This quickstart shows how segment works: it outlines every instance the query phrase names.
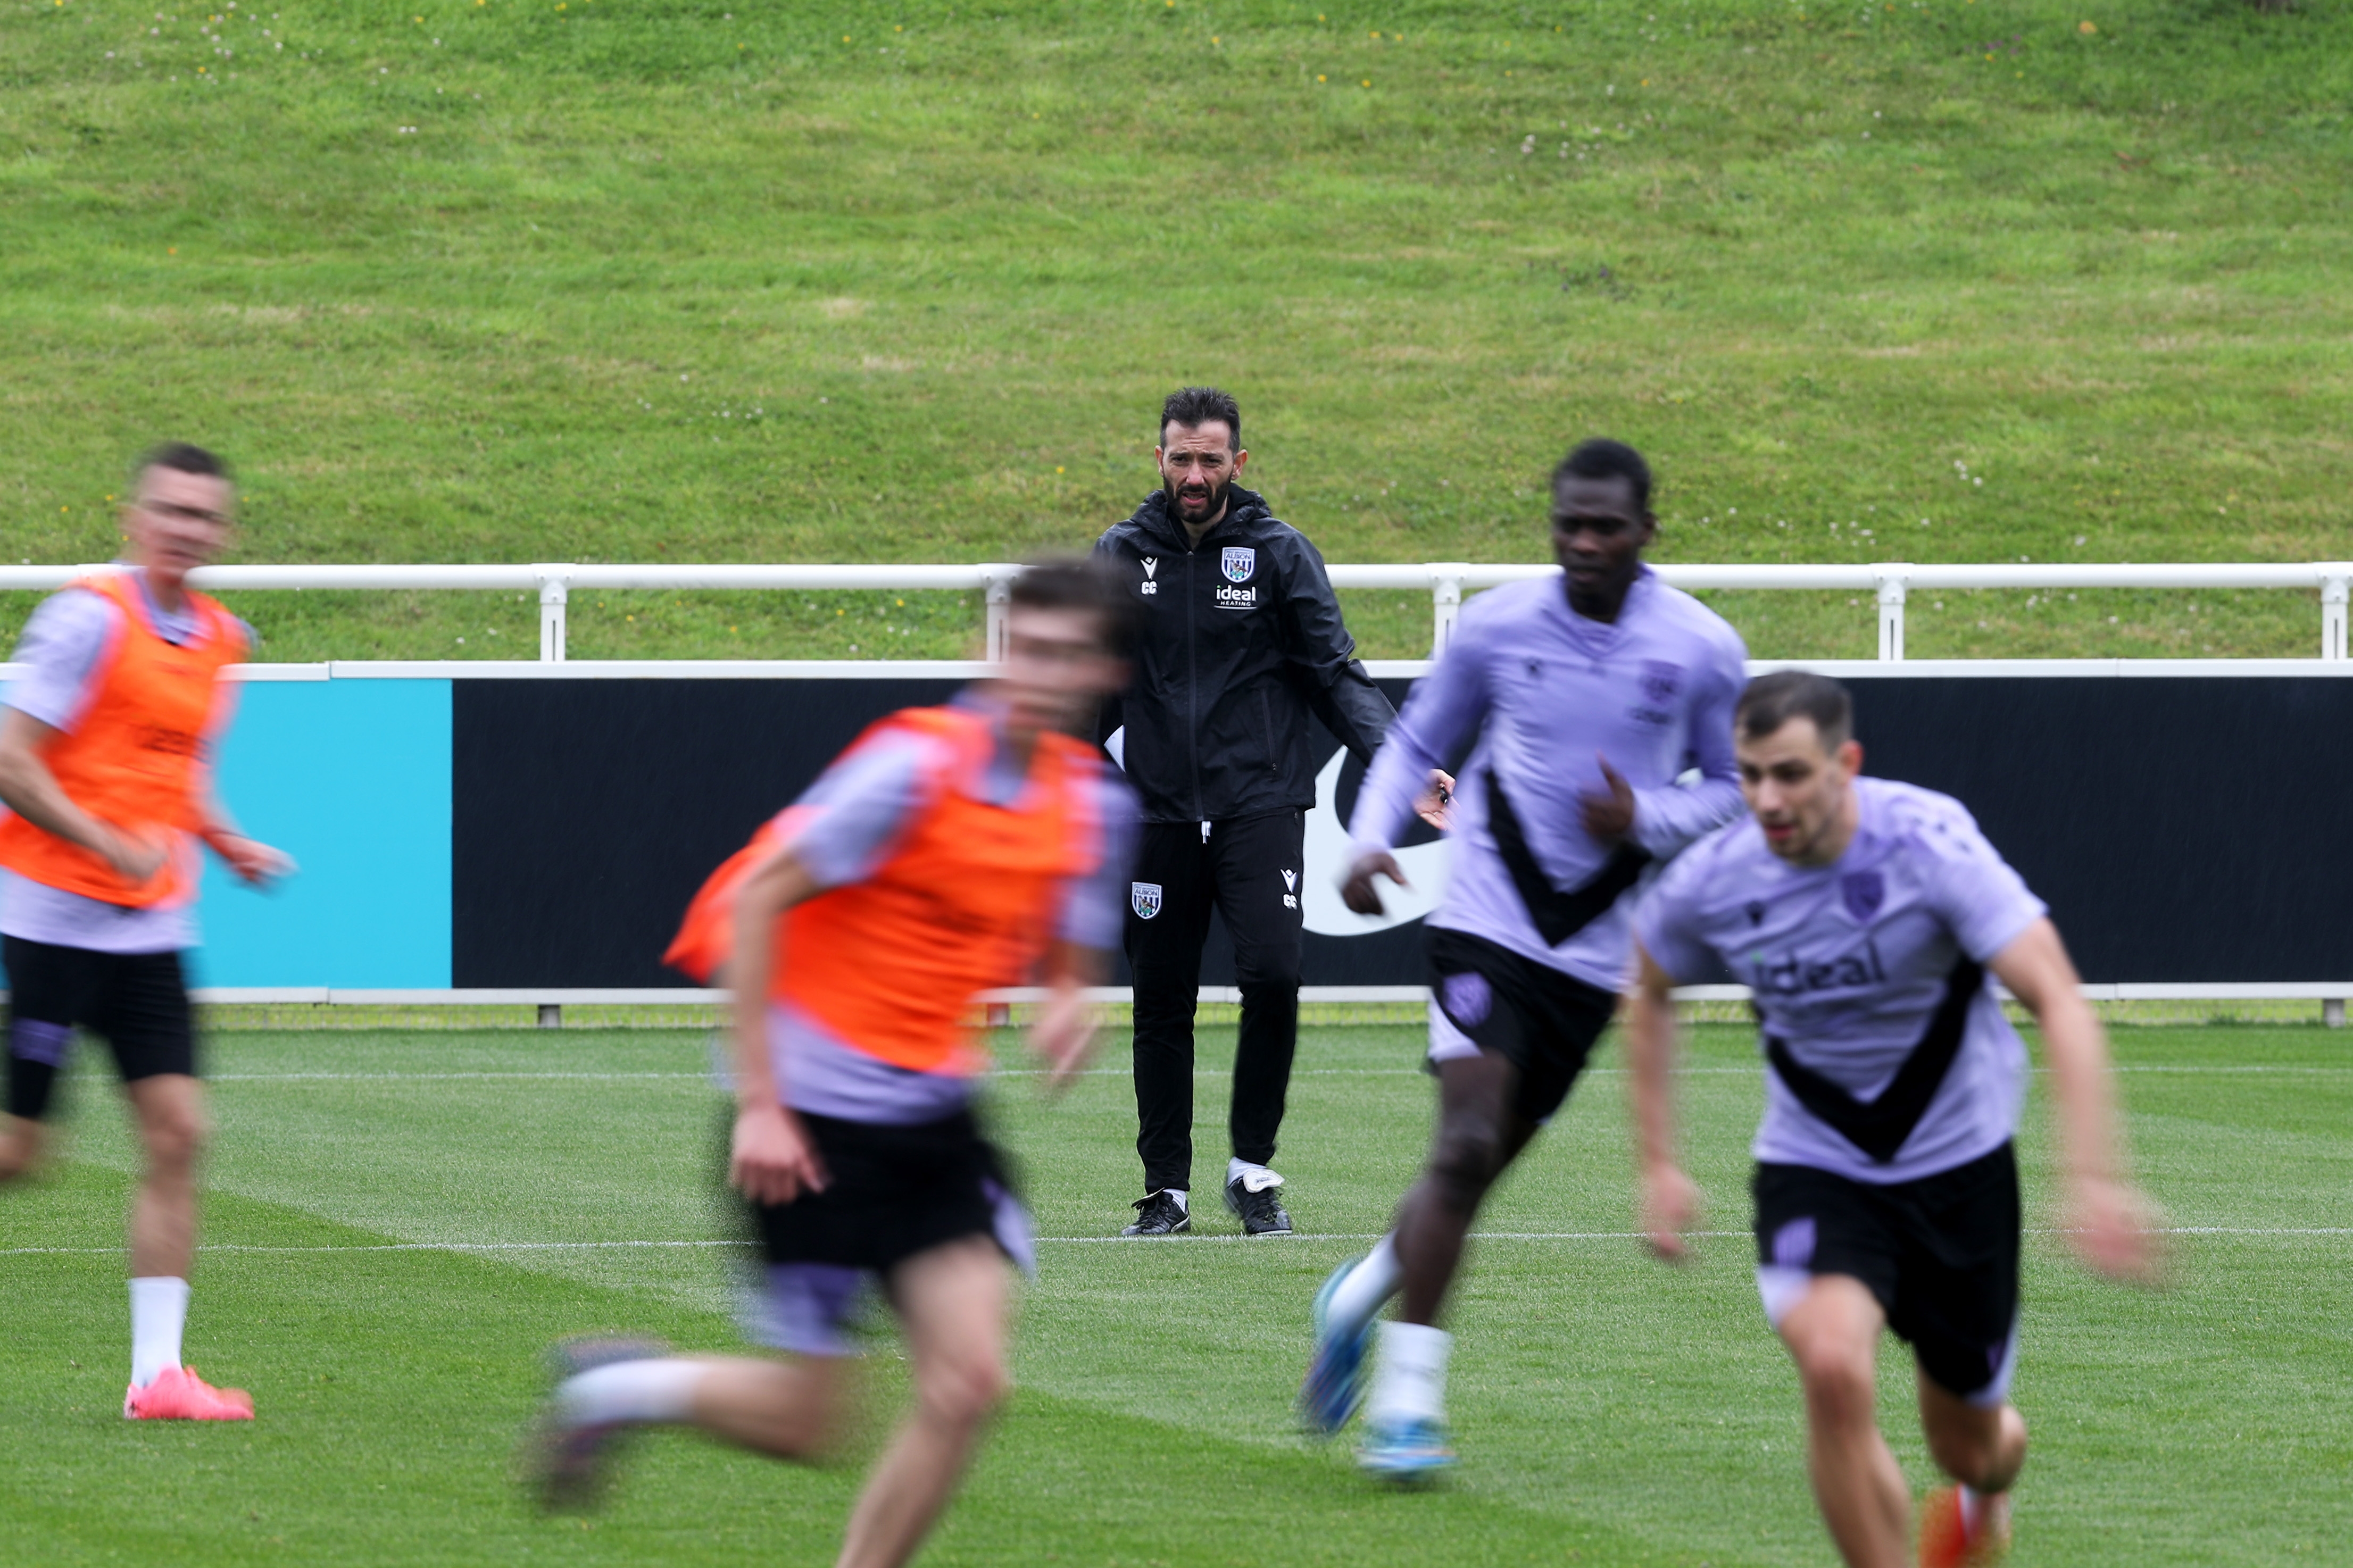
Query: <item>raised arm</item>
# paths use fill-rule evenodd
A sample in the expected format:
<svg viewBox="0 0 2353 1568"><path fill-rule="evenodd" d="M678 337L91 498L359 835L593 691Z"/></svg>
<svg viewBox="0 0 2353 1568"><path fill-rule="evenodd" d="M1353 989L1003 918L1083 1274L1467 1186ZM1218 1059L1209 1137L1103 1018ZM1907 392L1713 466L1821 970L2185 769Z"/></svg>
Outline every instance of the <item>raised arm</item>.
<svg viewBox="0 0 2353 1568"><path fill-rule="evenodd" d="M2077 1251L2093 1268L2113 1277L2147 1282L2155 1278L2159 1262L2149 1206L2124 1173L2124 1146L2116 1107L2114 1078L2104 1028L2082 995L2080 982L2054 924L2045 917L2030 925L1989 961L1994 973L2040 1025L2061 1137L2063 1169L2072 1207L2070 1237Z"/></svg>
<svg viewBox="0 0 2353 1568"><path fill-rule="evenodd" d="M1650 1246L1663 1258L1678 1261L1687 1255L1683 1232L1696 1219L1698 1191L1683 1171L1678 1159L1672 1073L1679 1044L1672 994L1673 980L1638 942L1638 978L1629 1001L1628 1038L1630 1094L1637 1134L1641 1184L1639 1223Z"/></svg>

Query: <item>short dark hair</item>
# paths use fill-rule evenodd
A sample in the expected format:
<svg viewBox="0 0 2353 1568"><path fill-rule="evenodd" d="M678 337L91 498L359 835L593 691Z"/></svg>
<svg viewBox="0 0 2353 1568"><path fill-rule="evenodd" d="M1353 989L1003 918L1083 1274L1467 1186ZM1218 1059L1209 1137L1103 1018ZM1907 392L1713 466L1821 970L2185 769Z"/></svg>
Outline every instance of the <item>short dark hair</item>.
<svg viewBox="0 0 2353 1568"><path fill-rule="evenodd" d="M1852 737L1852 710L1850 693L1842 684L1831 678L1806 670L1784 669L1750 679L1737 701L1735 716L1736 731L1747 740L1761 740L1776 732L1795 717L1812 721L1825 752L1833 750Z"/></svg>
<svg viewBox="0 0 2353 1568"><path fill-rule="evenodd" d="M1649 512L1653 481L1651 468L1640 453L1625 443L1607 438L1590 438L1577 445L1562 461L1552 475L1555 488L1563 479L1571 477L1591 479L1623 478L1630 482L1638 510Z"/></svg>
<svg viewBox="0 0 2353 1568"><path fill-rule="evenodd" d="M1124 584L1106 563L1095 557L1039 557L1028 562L1009 589L1009 604L1016 607L1050 610L1078 609L1094 614L1101 628L1100 643L1106 653L1122 659L1130 658L1135 633L1134 610Z"/></svg>
<svg viewBox="0 0 2353 1568"><path fill-rule="evenodd" d="M198 476L216 477L227 480L233 478L226 460L207 449L186 442L166 442L152 447L142 455L133 468L134 479L143 476L149 468L161 468Z"/></svg>
<svg viewBox="0 0 2353 1568"><path fill-rule="evenodd" d="M1220 389L1205 386L1187 386L1172 394L1164 402L1160 423L1155 432L1155 446L1163 443L1167 426L1173 423L1190 428L1214 421L1226 423L1229 430L1234 449L1241 449L1241 423L1237 400Z"/></svg>

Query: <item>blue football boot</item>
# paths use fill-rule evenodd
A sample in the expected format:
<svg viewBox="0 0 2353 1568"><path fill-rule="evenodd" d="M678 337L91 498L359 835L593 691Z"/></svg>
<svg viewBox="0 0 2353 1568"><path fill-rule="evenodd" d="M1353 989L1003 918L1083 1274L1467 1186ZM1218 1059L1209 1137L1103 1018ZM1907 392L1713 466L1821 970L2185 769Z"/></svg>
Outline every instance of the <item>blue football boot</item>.
<svg viewBox="0 0 2353 1568"><path fill-rule="evenodd" d="M1351 1332L1339 1332L1330 1321L1329 1303L1343 1283L1365 1259L1358 1258L1339 1264L1321 1287L1312 1307L1315 1346L1297 1402L1303 1420L1314 1434L1328 1438L1347 1423L1362 1402L1375 1323L1369 1319Z"/></svg>
<svg viewBox="0 0 2353 1568"><path fill-rule="evenodd" d="M1408 1484L1430 1480L1458 1462L1443 1422L1426 1419L1411 1419L1396 1423L1370 1422L1357 1455L1358 1467L1370 1475L1396 1483Z"/></svg>

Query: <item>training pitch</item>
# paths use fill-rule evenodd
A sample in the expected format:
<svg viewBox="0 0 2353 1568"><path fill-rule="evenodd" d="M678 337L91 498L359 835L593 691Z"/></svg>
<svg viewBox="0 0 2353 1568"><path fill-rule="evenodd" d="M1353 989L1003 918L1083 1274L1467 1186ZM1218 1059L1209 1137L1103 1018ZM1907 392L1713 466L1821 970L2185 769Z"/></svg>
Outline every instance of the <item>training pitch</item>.
<svg viewBox="0 0 2353 1568"><path fill-rule="evenodd" d="M696 1032L227 1033L210 1044L218 1129L188 1346L207 1379L253 1389L260 1418L252 1427L130 1426L119 1417L128 1338L120 1244L129 1153L111 1083L88 1069L73 1084L71 1152L45 1183L1 1194L0 1510L14 1562L829 1563L871 1439L830 1470L797 1470L676 1434L641 1441L605 1512L584 1521L534 1517L511 1479L515 1440L542 1389L539 1353L555 1337L598 1328L659 1332L691 1349L733 1348L727 1230L712 1179L722 1108ZM1630 1162L1614 1047L1492 1206L1452 1315L1458 1479L1430 1493L1383 1491L1291 1426L1314 1287L1332 1264L1369 1244L1415 1164L1430 1109L1415 1027L1304 1029L1282 1162L1301 1237L1244 1243L1211 1195L1227 1078L1200 1075L1202 1233L1166 1242L1113 1240L1135 1184L1124 1035L1061 1104L1046 1104L1035 1075L1001 1078L993 1102L1047 1238L1018 1332L1019 1389L926 1563L1814 1564L1831 1560L1805 1486L1796 1388L1751 1288L1744 1152L1760 1089L1747 1031L1703 1027L1683 1079L1694 1168L1713 1203L1696 1263L1678 1272L1651 1262L1629 1236ZM2353 1468L2353 1049L2317 1027L2122 1028L2116 1038L2140 1169L2177 1229L2171 1289L2144 1295L2092 1279L2049 1233L2052 1183L2040 1099L2028 1121L2026 1331L2017 1394L2036 1445L2019 1490L2019 1564L2343 1562L2343 1500ZM1911 1424L1908 1361L1883 1365L1883 1415L1915 1485L1931 1475ZM878 1399L904 1392L889 1338L872 1357ZM1205 1029L1204 1068L1230 1058L1230 1028Z"/></svg>

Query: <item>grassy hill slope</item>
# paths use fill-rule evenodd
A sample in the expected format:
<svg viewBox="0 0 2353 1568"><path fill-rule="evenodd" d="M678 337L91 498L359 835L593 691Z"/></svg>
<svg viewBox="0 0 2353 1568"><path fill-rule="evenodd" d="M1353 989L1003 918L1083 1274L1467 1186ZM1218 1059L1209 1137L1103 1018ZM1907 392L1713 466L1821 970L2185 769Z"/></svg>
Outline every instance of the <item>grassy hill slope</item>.
<svg viewBox="0 0 2353 1568"><path fill-rule="evenodd" d="M1662 470L1666 560L2298 560L2349 556L2353 6L2333 0L2263 16L2232 0L1707 0L1457 5L1172 0L723 8L727 0L276 0L216 9L159 0L8 0L0 22L0 434L11 560L100 556L125 457L167 433L218 445L247 477L245 560L983 560L1083 542L1148 489L1153 411L1169 385L1211 379L1242 397L1254 480L1336 561L1539 558L1544 471L1573 437L1605 431L1642 445ZM621 596L575 604L577 656L952 655L976 617L952 595ZM1915 605L1913 653L2306 654L2317 644L2311 595L2004 595ZM273 657L500 657L532 648L533 608L509 596L242 595ZM1759 654L1867 654L1871 614L1839 596L1721 597ZM1366 595L1352 609L1369 653L1420 652L1427 601Z"/></svg>

